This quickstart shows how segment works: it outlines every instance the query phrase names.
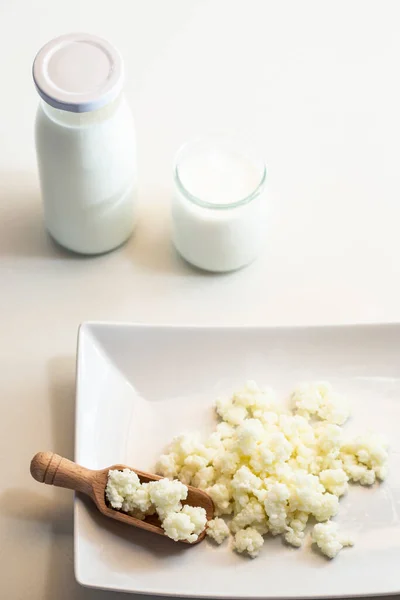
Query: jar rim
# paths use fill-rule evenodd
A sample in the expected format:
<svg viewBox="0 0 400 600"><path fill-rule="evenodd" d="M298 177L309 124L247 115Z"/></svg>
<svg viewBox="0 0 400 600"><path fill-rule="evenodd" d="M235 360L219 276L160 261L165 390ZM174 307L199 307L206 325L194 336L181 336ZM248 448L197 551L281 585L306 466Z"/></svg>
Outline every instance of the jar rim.
<svg viewBox="0 0 400 600"><path fill-rule="evenodd" d="M257 158L262 166L260 179L257 185L250 194L234 202L226 203L217 203L206 201L193 194L187 189L183 183L179 172L182 159L190 149L198 144L216 139L221 139L238 143L235 137L228 136L217 134L213 135L207 135L199 136L183 144L179 149L175 157L173 171L175 184L184 197L196 205L205 208L217 210L227 210L237 208L246 205L259 196L265 186L267 173L267 169L264 161L259 157Z"/></svg>

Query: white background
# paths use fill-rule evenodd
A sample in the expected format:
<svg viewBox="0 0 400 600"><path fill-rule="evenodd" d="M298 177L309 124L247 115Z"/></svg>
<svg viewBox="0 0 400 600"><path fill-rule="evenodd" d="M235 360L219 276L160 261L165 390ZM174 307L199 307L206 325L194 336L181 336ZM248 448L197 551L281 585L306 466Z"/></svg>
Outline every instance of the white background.
<svg viewBox="0 0 400 600"><path fill-rule="evenodd" d="M399 25L400 2L359 0L271 1L263 0L68 0L0 0L1 111L0 119L0 393L2 407L0 433L2 468L0 503L0 596L8 599L61 600L115 599L116 595L81 589L74 583L72 563L72 494L40 486L29 479L29 460L36 451L49 448L71 457L73 452L74 361L77 326L84 320L225 324L302 324L395 321L400 319L400 237L399 233L400 149ZM126 92L137 122L140 180L140 218L136 234L125 247L109 255L90 259L75 257L57 248L44 233L33 146L33 125L37 99L30 73L34 54L48 39L63 33L82 30L105 36L119 47L126 61ZM199 134L216 130L244 133L260 147L267 161L270 204L270 229L264 255L248 269L221 277L194 271L175 255L170 243L168 218L172 161L179 144Z"/></svg>

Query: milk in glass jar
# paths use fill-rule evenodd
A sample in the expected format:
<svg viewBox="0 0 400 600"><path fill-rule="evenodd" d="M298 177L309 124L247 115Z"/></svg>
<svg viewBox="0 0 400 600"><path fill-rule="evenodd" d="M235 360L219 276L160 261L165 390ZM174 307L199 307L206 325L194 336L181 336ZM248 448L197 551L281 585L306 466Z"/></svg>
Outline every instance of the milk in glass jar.
<svg viewBox="0 0 400 600"><path fill-rule="evenodd" d="M36 118L35 137L40 181L46 227L53 238L64 247L81 254L97 254L112 250L127 240L132 232L135 220L136 190L137 186L135 133L132 115L123 94L123 63L119 52L108 42L95 36L86 34L68 34L52 40L39 51L33 65L33 78L41 99Z"/></svg>
<svg viewBox="0 0 400 600"><path fill-rule="evenodd" d="M172 231L173 241L177 250L187 261L204 270L219 272L236 270L252 262L260 252L266 237L266 168L264 162L254 151L243 142L219 134L200 138L183 146L179 152L174 167L175 188L172 203Z"/></svg>

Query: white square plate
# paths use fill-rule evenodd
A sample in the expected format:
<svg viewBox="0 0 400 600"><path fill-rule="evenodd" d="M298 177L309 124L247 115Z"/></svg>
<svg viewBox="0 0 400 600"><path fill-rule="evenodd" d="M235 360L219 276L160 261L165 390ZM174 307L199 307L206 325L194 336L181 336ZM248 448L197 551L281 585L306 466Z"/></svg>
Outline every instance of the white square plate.
<svg viewBox="0 0 400 600"><path fill-rule="evenodd" d="M327 379L350 398L353 416L346 428L351 432L374 430L387 436L391 444L390 475L384 484L366 490L354 485L342 501L338 520L343 530L355 534L356 547L345 550L331 562L306 546L299 550L285 546L280 539L267 539L259 559L252 560L236 554L226 547L214 547L206 541L192 548L110 521L98 514L90 501L78 496L75 505L75 569L77 580L86 586L148 594L224 598L297 598L395 594L400 592L400 325L356 326L309 328L218 328L169 327L101 324L85 324L80 329L78 355L76 435L76 461L95 470L118 462L152 472L157 458L174 435L186 430L210 431L214 422L212 406L216 396L238 388L248 379L274 386L284 397L299 380Z"/></svg>

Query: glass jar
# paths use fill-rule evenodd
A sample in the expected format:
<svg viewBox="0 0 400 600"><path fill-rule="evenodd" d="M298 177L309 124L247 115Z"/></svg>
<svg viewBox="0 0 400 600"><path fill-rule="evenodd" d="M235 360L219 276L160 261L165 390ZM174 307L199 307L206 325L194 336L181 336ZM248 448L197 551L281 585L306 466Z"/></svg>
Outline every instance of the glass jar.
<svg viewBox="0 0 400 600"><path fill-rule="evenodd" d="M178 152L174 169L175 191L172 203L172 233L174 245L183 258L195 266L208 271L220 272L236 270L252 262L258 255L265 239L266 219L265 187L266 177L266 168L264 162L242 143L222 136L208 136L187 144Z"/></svg>
<svg viewBox="0 0 400 600"><path fill-rule="evenodd" d="M137 187L135 133L132 115L122 92L123 74L122 59L114 47L104 40L87 34L70 34L51 41L38 53L33 66L34 80L41 99L36 118L35 137L38 164L46 227L56 241L70 250L85 254L96 254L109 251L125 242L133 232Z"/></svg>

